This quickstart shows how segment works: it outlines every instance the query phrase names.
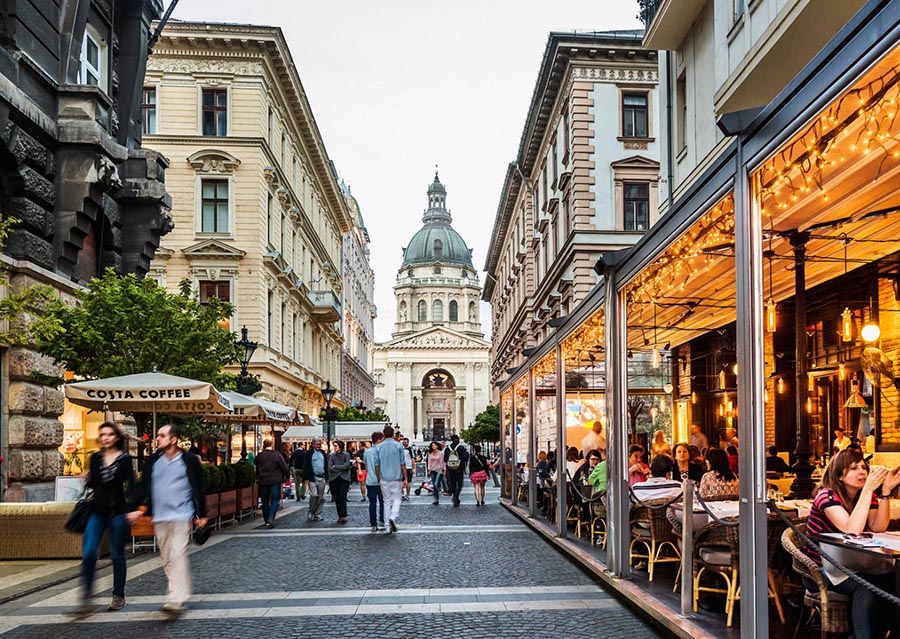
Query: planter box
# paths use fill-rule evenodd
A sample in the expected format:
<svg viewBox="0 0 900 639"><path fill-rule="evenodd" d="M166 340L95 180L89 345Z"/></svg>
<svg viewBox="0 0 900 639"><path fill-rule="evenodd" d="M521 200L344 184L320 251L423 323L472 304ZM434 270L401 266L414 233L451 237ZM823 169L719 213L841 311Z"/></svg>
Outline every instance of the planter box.
<svg viewBox="0 0 900 639"><path fill-rule="evenodd" d="M218 493L206 495L207 518L214 521L219 515L219 510L220 494Z"/></svg>
<svg viewBox="0 0 900 639"><path fill-rule="evenodd" d="M241 511L250 510L255 508L256 502L254 501L253 486L249 487L236 489L238 508Z"/></svg>
<svg viewBox="0 0 900 639"><path fill-rule="evenodd" d="M232 515L236 512L237 496L236 489L219 493L219 516L228 516Z"/></svg>

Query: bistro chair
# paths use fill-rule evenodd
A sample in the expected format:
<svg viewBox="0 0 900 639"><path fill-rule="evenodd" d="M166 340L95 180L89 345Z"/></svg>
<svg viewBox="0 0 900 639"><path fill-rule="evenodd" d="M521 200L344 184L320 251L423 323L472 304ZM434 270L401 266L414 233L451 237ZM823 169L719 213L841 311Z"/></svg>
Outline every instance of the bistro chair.
<svg viewBox="0 0 900 639"><path fill-rule="evenodd" d="M816 585L817 591L810 591L804 588L803 605L810 610L809 615L804 622L804 614L800 614L800 619L793 635L796 639L801 627L809 625L817 610L821 621L821 638L826 639L828 633L846 633L850 631L849 617L850 599L846 596L828 589L828 583L820 568L802 549L803 543L792 529L788 528L782 533L781 543L792 559L792 567L799 577ZM801 532L806 533L806 523L798 523L797 527Z"/></svg>
<svg viewBox="0 0 900 639"><path fill-rule="evenodd" d="M567 525L574 524L576 531L576 535L580 538L582 535L582 527L588 527L590 523L585 517L583 505L586 497L581 493L580 487L567 475L567 493L569 497L567 508L567 514L566 519Z"/></svg>
<svg viewBox="0 0 900 639"><path fill-rule="evenodd" d="M682 535L683 533L682 522L677 516L673 508L666 508L666 517L672 527L672 532L676 539L675 543L680 554L682 554ZM679 564L673 588L673 592L677 592L681 576L683 566L680 562Z"/></svg>
<svg viewBox="0 0 900 639"><path fill-rule="evenodd" d="M590 505L592 516L590 524L590 536L592 545L599 543L604 551L607 543L607 526L606 522L607 516L607 509L604 502L605 498L605 492L596 495Z"/></svg>
<svg viewBox="0 0 900 639"><path fill-rule="evenodd" d="M669 504L671 499L664 498L647 501L645 506L636 504L632 506L630 518L631 522L631 541L629 551L630 565L637 559L645 559L648 564L649 581L653 581L656 564L663 563L681 562L681 554L677 544L677 539L667 518L666 512L669 508L651 508L647 506L660 506ZM646 549L643 553L636 550L642 546Z"/></svg>

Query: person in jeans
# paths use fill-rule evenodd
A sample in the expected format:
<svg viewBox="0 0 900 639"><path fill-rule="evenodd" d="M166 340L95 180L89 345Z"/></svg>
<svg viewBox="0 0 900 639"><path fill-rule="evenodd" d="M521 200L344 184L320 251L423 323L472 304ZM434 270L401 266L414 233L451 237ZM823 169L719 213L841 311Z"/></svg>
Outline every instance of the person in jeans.
<svg viewBox="0 0 900 639"><path fill-rule="evenodd" d="M126 499L126 486L134 486L134 474L132 457L125 452L125 434L115 422L104 422L99 428L99 442L101 450L92 454L89 461L89 469L84 478L86 489L93 491L93 498L90 502L90 513L83 537L83 552L81 573L82 581L82 599L75 615L84 616L93 611L89 602L91 597L98 553L103 533L107 531L112 560L114 581L109 611L118 610L126 606L124 591L126 580L125 542L128 530L125 513L129 510Z"/></svg>
<svg viewBox="0 0 900 639"><path fill-rule="evenodd" d="M322 513L325 501L325 488L328 471L328 459L326 454L322 449L322 440L315 437L312 441L312 447L306 457L303 473L309 496L308 521L323 521Z"/></svg>
<svg viewBox="0 0 900 639"><path fill-rule="evenodd" d="M144 469L146 487L145 504L126 516L132 524L143 514L151 516L154 524L164 570L168 581L168 589L163 611L176 615L182 613L191 594L191 577L187 549L190 539L192 522L201 528L207 525L205 489L201 462L199 457L181 449L178 445L179 433L175 425L171 423L160 427L156 436L157 450L147 459Z"/></svg>
<svg viewBox="0 0 900 639"><path fill-rule="evenodd" d="M305 500L306 496L306 486L303 477L303 468L305 463L306 451L302 444L296 444L290 458L290 466L293 475L295 487L295 501Z"/></svg>
<svg viewBox="0 0 900 639"><path fill-rule="evenodd" d="M369 516L372 532L385 530L384 511L384 502L376 471L374 470L378 464L378 446L384 439L383 433L379 431L374 431L371 436L372 446L365 448L364 459L365 466L371 470L366 473L365 482L369 505Z"/></svg>
<svg viewBox="0 0 900 639"><path fill-rule="evenodd" d="M469 456L466 447L460 443L460 437L456 434L451 435L451 443L444 450L444 459L449 486L453 501L454 507L459 507L460 503L460 496L464 480L466 465Z"/></svg>
<svg viewBox="0 0 900 639"><path fill-rule="evenodd" d="M410 496L412 478L413 480L414 464L412 450L410 446L410 441L407 437L403 437L401 441L404 449L405 470L406 478L406 483L402 500L404 501L408 501Z"/></svg>
<svg viewBox="0 0 900 639"><path fill-rule="evenodd" d="M267 439L263 444L263 451L256 456L256 471L264 521L264 525L269 528L274 528L275 519L281 497L282 484L288 478L289 470L284 458L281 454L273 450L272 441Z"/></svg>
<svg viewBox="0 0 900 639"><path fill-rule="evenodd" d="M433 488L433 500L432 505L439 505L440 487L445 469L444 457L442 452L440 442L432 441L429 446L429 452L426 458L427 469Z"/></svg>
<svg viewBox="0 0 900 639"><path fill-rule="evenodd" d="M405 470L405 460L403 447L401 443L394 439L394 428L390 425L386 425L383 430L384 440L378 446L378 461L375 469L388 512L388 535L398 530L397 522L399 514L403 488L407 484Z"/></svg>
<svg viewBox="0 0 900 639"><path fill-rule="evenodd" d="M328 461L328 474L329 484L338 516L338 523L347 523L347 497L350 486L350 469L352 465L350 455L344 450L345 446L343 441L335 440L332 444L333 450Z"/></svg>

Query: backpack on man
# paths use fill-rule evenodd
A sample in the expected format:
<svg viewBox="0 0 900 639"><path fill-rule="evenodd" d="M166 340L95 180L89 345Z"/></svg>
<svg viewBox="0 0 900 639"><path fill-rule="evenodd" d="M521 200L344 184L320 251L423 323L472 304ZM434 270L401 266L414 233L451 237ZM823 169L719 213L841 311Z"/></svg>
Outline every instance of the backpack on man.
<svg viewBox="0 0 900 639"><path fill-rule="evenodd" d="M455 448L450 446L448 457L446 463L446 468L449 470L459 470L462 465L462 461L460 456L458 452L459 444Z"/></svg>

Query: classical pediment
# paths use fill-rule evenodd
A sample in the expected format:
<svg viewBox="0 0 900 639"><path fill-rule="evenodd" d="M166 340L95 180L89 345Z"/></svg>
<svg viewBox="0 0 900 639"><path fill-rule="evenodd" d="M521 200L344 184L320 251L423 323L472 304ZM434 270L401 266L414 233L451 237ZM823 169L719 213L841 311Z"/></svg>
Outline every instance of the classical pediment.
<svg viewBox="0 0 900 639"><path fill-rule="evenodd" d="M660 165L658 161L638 155L634 155L611 163L610 166L614 169L622 170L623 169L659 169Z"/></svg>
<svg viewBox="0 0 900 639"><path fill-rule="evenodd" d="M245 256L246 252L236 248L224 242L214 239L208 239L182 249L182 252L188 260L213 258L229 260L239 260Z"/></svg>
<svg viewBox="0 0 900 639"><path fill-rule="evenodd" d="M195 152L186 159L196 171L203 173L220 173L225 174L232 173L240 163L239 159L225 151L217 149L206 149Z"/></svg>
<svg viewBox="0 0 900 639"><path fill-rule="evenodd" d="M441 327L433 327L408 336L404 336L391 341L383 346L393 349L481 349L490 348L490 343L482 339L477 338L452 330Z"/></svg>

